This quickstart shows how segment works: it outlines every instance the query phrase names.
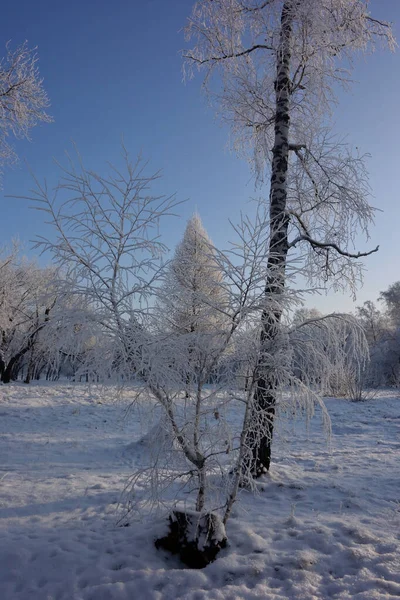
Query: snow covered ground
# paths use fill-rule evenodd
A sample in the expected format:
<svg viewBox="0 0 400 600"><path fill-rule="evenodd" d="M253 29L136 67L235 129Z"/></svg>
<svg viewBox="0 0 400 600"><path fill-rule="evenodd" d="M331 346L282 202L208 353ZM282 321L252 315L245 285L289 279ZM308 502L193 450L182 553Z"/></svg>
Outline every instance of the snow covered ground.
<svg viewBox="0 0 400 600"><path fill-rule="evenodd" d="M328 448L317 417L308 430L300 420L293 427L293 440L287 442L283 433L277 436L271 473L263 479L258 496L243 490L228 527L229 545L214 563L201 571L182 568L177 559L153 548L153 540L160 532L160 522L131 523L129 527L117 527L119 497L135 461L133 442L142 435L143 423L134 412L124 414L129 401L112 402L103 398L101 391L66 384L25 386L16 384L0 387L0 600L109 600L242 599L291 600L336 599L383 600L400 597L400 400L392 393L382 393L368 402L355 404L342 400L326 400L333 424L333 439Z"/></svg>

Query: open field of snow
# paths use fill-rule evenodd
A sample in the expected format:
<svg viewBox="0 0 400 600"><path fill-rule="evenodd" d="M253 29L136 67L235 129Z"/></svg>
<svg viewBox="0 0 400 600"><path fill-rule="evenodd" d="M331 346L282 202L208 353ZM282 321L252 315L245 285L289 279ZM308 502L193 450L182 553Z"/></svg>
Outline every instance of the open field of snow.
<svg viewBox="0 0 400 600"><path fill-rule="evenodd" d="M155 549L152 540L161 533L161 522L155 520L118 527L118 502L128 476L132 473L136 458L133 444L143 433L143 423L133 411L126 416L129 399L115 403L103 398L100 391L66 384L0 386L0 600L140 600L211 599L322 600L331 599L386 600L400 597L400 400L394 393L384 392L368 402L355 404L342 400L326 400L333 424L333 437L329 448L317 417L308 430L301 421L277 435L271 473L260 483L258 496L243 490L228 527L229 546L221 552L217 561L201 571L182 568L177 559Z"/></svg>

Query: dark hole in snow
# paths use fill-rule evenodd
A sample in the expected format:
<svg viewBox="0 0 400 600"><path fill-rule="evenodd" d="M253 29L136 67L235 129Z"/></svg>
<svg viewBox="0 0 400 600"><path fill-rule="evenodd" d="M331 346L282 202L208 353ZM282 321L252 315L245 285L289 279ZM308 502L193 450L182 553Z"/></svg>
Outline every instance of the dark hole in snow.
<svg viewBox="0 0 400 600"><path fill-rule="evenodd" d="M156 540L155 545L157 549L162 548L174 554L178 554L182 562L190 568L199 569L205 568L209 564L215 560L219 551L227 546L227 539L224 525L218 515L211 513L202 514L195 512L184 512L176 510L169 516L169 533L165 536Z"/></svg>

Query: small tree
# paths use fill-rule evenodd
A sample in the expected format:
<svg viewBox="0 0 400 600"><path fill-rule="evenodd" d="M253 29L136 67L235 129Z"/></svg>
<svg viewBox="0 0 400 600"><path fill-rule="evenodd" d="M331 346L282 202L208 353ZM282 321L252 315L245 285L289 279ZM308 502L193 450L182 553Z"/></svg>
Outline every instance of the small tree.
<svg viewBox="0 0 400 600"><path fill-rule="evenodd" d="M178 251L166 272L166 284L159 291L160 312L155 314L161 318L152 329L153 335L148 338L143 361L144 381L151 395L162 409L163 416L156 430L157 448L150 464L134 473L128 493L131 503L135 506L133 490L146 480L157 493L152 499L157 507L163 498L162 489L166 486L170 499L172 486L195 493L194 507L199 515L221 506L223 521L227 522L238 488L228 473L239 453L242 457L240 432L233 431L229 420L230 402L238 400L239 409L246 403L243 398L240 402L235 377L235 360L225 360L228 352L232 357L236 336L242 324L260 309L262 294L262 278L260 270L267 242L265 235L265 212L262 207L253 222L244 217L236 229L239 241L226 252L216 249L203 235L202 244L203 250L212 266L211 270L207 269L202 259L193 266L197 274L202 272L204 276L203 284L195 295L196 303L201 299L196 315L196 323L189 332L179 327L182 322L179 318L175 327L166 327L164 317L171 293L182 292L181 300L193 301L193 295L171 275ZM250 365L253 347L248 346L240 358ZM186 315L186 310L175 312L171 309L171 314ZM213 386L205 386L212 377ZM222 362L224 368L215 369ZM168 442L159 448L163 440Z"/></svg>
<svg viewBox="0 0 400 600"><path fill-rule="evenodd" d="M10 134L18 138L29 138L29 131L40 122L51 122L52 118L44 111L49 105L48 97L42 85L43 81L40 77L37 67L38 59L34 49L30 50L26 42L12 51L10 43L7 44L7 57L0 62L0 166L17 158L8 140Z"/></svg>
<svg viewBox="0 0 400 600"><path fill-rule="evenodd" d="M36 247L50 254L63 273L60 284L70 298L70 327L63 326L63 330L73 332L77 325L83 330L93 327L95 338L103 342L95 345L95 351L81 353L81 360L92 361L81 365L80 372L96 373L100 380L107 379L112 373L120 379L130 379L137 369L144 339L148 304L162 271L162 258L166 248L159 238L158 228L160 219L171 214L177 203L174 196L156 195L149 190L161 176L158 172L147 174L147 164L139 157L135 163L131 161L124 147L122 156L124 168L120 170L111 166L109 176L100 175L86 168L78 155L78 165L69 157L69 168L60 167L62 177L54 190L49 190L46 184L41 185L37 179L33 197L28 198L34 201L35 207L45 212L56 234L53 239L38 238ZM131 335L135 325L136 336ZM104 355L104 344L108 348Z"/></svg>
<svg viewBox="0 0 400 600"><path fill-rule="evenodd" d="M147 346L146 385L164 410L165 425L189 464L190 481L194 480L197 493L195 504L196 511L201 512L206 508L209 491L208 474L220 464L218 459L230 452L229 431L224 417L227 400L226 395L227 389L232 389L233 376L229 370L216 369L225 356L241 323L260 307L260 277L259 266L265 250L265 238L262 233L263 219L260 215L253 224L245 218L236 229L240 242L228 252L223 252L212 246L197 217L190 221L183 240L167 270L165 284L159 291L160 321L155 328L156 334ZM211 378L214 384L211 389L204 388ZM182 407L182 394L183 388L185 400ZM236 260L241 252L241 261Z"/></svg>
<svg viewBox="0 0 400 600"><path fill-rule="evenodd" d="M366 337L370 346L371 347L379 341L387 330L389 325L387 317L385 317L372 301L366 301L364 304L356 309L356 315L364 329Z"/></svg>

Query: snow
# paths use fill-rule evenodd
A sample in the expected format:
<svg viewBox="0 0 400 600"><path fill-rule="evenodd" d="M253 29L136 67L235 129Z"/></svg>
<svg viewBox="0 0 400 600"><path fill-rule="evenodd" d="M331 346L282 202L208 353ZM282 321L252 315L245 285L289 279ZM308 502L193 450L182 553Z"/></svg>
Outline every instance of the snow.
<svg viewBox="0 0 400 600"><path fill-rule="evenodd" d="M121 514L118 503L135 461L143 461L146 433L154 427L154 418L126 410L132 398L110 401L99 389L67 384L26 386L14 384L0 387L0 599L5 600L113 600L238 599L297 600L332 599L386 600L400 596L400 401L394 392L382 392L366 403L351 403L345 400L327 399L327 406L332 419L333 435L328 445L317 415L308 428L301 419L277 431L272 469L258 485L258 495L243 490L227 528L229 544L214 563L200 571L183 568L176 558L154 548L153 540L163 533L164 520L158 517L142 522L132 520L129 527L117 526Z"/></svg>

